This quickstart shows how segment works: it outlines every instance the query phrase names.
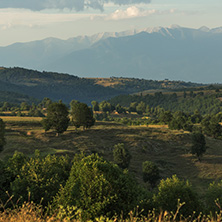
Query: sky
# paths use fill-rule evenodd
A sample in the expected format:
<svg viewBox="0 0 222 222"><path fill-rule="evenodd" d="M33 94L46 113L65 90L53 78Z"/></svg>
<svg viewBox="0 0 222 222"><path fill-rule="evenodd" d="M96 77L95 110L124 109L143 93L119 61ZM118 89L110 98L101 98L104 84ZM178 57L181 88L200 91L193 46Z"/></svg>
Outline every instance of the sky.
<svg viewBox="0 0 222 222"><path fill-rule="evenodd" d="M0 46L5 46L17 42L25 42L44 39L50 37L65 39L81 35L92 35L101 32L117 32L134 29L140 29L159 26L168 27L175 24L183 27L198 28L205 26L210 28L214 28L222 26L222 0L0 0Z"/></svg>

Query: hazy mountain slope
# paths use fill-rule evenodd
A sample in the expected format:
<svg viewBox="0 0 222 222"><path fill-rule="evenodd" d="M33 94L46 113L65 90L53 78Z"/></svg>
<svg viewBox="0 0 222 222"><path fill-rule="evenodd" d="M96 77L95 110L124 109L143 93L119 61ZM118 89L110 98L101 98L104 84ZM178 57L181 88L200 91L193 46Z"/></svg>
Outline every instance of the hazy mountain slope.
<svg viewBox="0 0 222 222"><path fill-rule="evenodd" d="M118 38L110 38L97 42L90 48L74 52L56 61L56 63L49 64L46 68L59 71L63 71L71 73L77 73L81 76L101 76L105 77L112 76L125 76L152 79L162 79L166 78L199 82L222 82L221 72L222 68L221 57L222 59L222 34L219 29L210 31L206 28L202 28L198 30L177 27L171 28L161 28L156 30L156 32L143 32L130 36Z"/></svg>
<svg viewBox="0 0 222 222"><path fill-rule="evenodd" d="M50 62L58 59L63 56L76 50L83 49L89 47L91 43L88 38L78 38L67 40L62 40L53 38L43 39L45 40L36 41L25 43L16 43L12 45L5 47L0 47L0 52L1 62L0 60L2 66L21 66L29 68L39 69L39 67L46 65Z"/></svg>
<svg viewBox="0 0 222 222"><path fill-rule="evenodd" d="M90 36L80 36L72 38L65 40L54 38L49 38L41 40L24 43L17 43L4 47L0 47L0 65L7 67L14 67L18 66L23 67L34 69L42 70L43 67L47 66L47 64L57 60L62 57L74 51L84 49L89 47L96 42L109 37L118 37L123 36L132 35L137 31L131 30L132 31L119 32L121 33L115 32L100 33Z"/></svg>
<svg viewBox="0 0 222 222"><path fill-rule="evenodd" d="M123 32L98 33L92 36L81 36L64 40L52 38L25 43L18 43L5 47L0 47L0 65L8 67L20 66L33 69L67 73L85 77L105 77L116 76L133 77L151 79L165 79L180 80L209 83L222 82L221 72L222 66L221 60L222 56L222 28L210 29L206 27L202 27L199 29L193 29L173 26L168 28L158 27L139 30L131 30Z"/></svg>

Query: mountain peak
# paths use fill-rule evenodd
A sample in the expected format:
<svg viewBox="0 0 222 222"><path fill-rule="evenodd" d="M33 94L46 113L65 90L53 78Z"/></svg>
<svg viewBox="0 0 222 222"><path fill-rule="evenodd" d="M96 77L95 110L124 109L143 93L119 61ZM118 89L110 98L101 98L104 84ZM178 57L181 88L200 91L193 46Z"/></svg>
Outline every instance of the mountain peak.
<svg viewBox="0 0 222 222"><path fill-rule="evenodd" d="M176 24L172 24L172 25L168 27L171 29L178 29L182 28L182 27Z"/></svg>
<svg viewBox="0 0 222 222"><path fill-rule="evenodd" d="M203 26L199 28L200 31L209 32L210 30L207 26Z"/></svg>

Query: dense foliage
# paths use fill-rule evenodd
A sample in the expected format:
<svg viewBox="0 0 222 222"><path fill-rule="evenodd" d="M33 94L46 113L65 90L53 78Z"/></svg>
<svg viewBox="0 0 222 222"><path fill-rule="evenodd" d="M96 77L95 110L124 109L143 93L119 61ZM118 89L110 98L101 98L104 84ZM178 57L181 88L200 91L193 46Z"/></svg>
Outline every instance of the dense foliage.
<svg viewBox="0 0 222 222"><path fill-rule="evenodd" d="M24 201L31 201L46 207L44 210L46 214L57 215L61 219L67 217L74 219L79 218L84 221L90 219L94 220L101 217L126 217L128 212L135 210L137 205L141 209L145 210L145 214L154 207L158 210L161 210L176 213L178 207L180 208L178 216L182 214L186 217L192 214L194 209L198 213L201 209L197 195L188 181L181 180L175 175L170 178L162 179L159 184L157 190L153 189L152 193L138 185L136 181L129 172L120 168L116 165L103 159L96 154L86 156L82 154L75 155L72 161L66 156L59 156L50 155L43 157L36 151L34 157L28 157L21 153L17 152L10 158L0 162L0 199L4 205L0 204L0 208L13 208L12 202L22 205ZM206 205L205 210L211 210L214 212L218 210L215 199L220 207L222 194L221 183L211 183L206 194ZM147 160L143 165L143 171L146 175L146 179L153 181L154 177L156 181L159 174L156 167ZM7 201L12 194L12 201ZM6 193L8 190L9 196Z"/></svg>
<svg viewBox="0 0 222 222"><path fill-rule="evenodd" d="M71 120L73 124L76 128L79 128L81 126L85 129L89 128L93 126L95 122L95 119L93 118L93 114L91 110L86 104L78 102L79 101L71 101L70 106L71 110L70 111Z"/></svg>
<svg viewBox="0 0 222 222"><path fill-rule="evenodd" d="M42 120L43 128L47 131L52 128L54 128L58 134L61 133L63 133L68 128L69 122L70 121L68 115L69 114L68 109L63 103L56 103L56 102L50 104L47 109L47 116Z"/></svg>
<svg viewBox="0 0 222 222"><path fill-rule="evenodd" d="M5 135L5 124L1 118L0 120L0 153L2 151L5 144L6 144Z"/></svg>
<svg viewBox="0 0 222 222"><path fill-rule="evenodd" d="M113 155L114 162L121 168L123 169L128 168L128 167L130 163L131 155L129 151L124 145L123 143L119 143L114 146Z"/></svg>
<svg viewBox="0 0 222 222"><path fill-rule="evenodd" d="M186 216L190 215L192 214L194 209L197 211L200 209L199 206L198 198L192 189L192 188L188 181L184 181L179 179L176 175L173 175L172 178L168 178L165 180L161 180L159 185L158 186L158 192L154 197L154 199L159 207L162 209L169 211L173 211L175 212L178 206L178 200L182 205L182 203L186 204L181 208L181 213Z"/></svg>
<svg viewBox="0 0 222 222"><path fill-rule="evenodd" d="M206 152L206 147L207 149L206 145L205 136L201 133L194 133L192 136L192 142L191 153L197 156L198 160L200 161L201 156Z"/></svg>
<svg viewBox="0 0 222 222"><path fill-rule="evenodd" d="M123 172L120 168L106 161L97 155L93 155L86 157L78 154L74 159L69 179L67 180L66 184L59 192L55 199L56 207L61 205L64 207L76 206L81 209L83 218L88 219L97 217L101 215L113 216L116 212L118 215L122 212L128 212L134 208L138 202L139 187L138 187L133 179L127 172Z"/></svg>
<svg viewBox="0 0 222 222"><path fill-rule="evenodd" d="M119 104L126 107L130 107L134 103L138 104L136 106L142 102L147 106L151 108L160 107L166 110L177 111L181 111L190 113L194 113L197 110L199 110L201 114L215 114L222 111L222 106L221 102L218 98L222 97L222 95L219 91L212 94L196 93L190 93L185 97L179 96L175 93L164 94L160 92L157 92L153 94L155 95L149 94L143 96L139 95L121 95L110 99L110 103L115 105Z"/></svg>
<svg viewBox="0 0 222 222"><path fill-rule="evenodd" d="M8 190L9 195L13 195L14 202L18 201L21 205L25 201L31 200L36 203L40 203L46 206L52 201L53 197L58 191L61 185L64 185L68 177L70 169L70 162L68 158L64 156L58 157L51 155L42 158L36 150L35 157L29 158L21 153L17 152L10 158L6 161L0 161L0 169L1 173L0 175L1 187L0 198L5 204L9 197L6 193Z"/></svg>
<svg viewBox="0 0 222 222"><path fill-rule="evenodd" d="M160 178L160 175L159 170L156 164L150 161L146 161L142 163L142 168L143 178L144 182L149 182L152 188L154 188L157 182Z"/></svg>

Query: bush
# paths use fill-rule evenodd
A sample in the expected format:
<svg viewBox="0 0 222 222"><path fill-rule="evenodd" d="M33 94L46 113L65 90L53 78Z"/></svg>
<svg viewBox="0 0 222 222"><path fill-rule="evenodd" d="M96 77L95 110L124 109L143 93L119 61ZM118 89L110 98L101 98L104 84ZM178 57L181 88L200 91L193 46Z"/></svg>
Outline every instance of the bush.
<svg viewBox="0 0 222 222"><path fill-rule="evenodd" d="M41 203L45 206L49 204L52 199L56 194L59 190L61 185L65 185L65 183L68 178L70 169L68 168L70 167L68 158L63 156L57 157L53 155L49 155L43 158L39 156L37 151L35 157L28 159L22 163L22 167L19 166L17 172L15 179L11 183L11 188L12 192L15 197L15 201L22 197L21 201L27 201L30 193L30 199L36 203Z"/></svg>
<svg viewBox="0 0 222 222"><path fill-rule="evenodd" d="M113 155L114 161L119 167L123 169L128 168L128 167L130 163L131 156L128 150L129 149L126 149L123 143L120 143L114 146Z"/></svg>
<svg viewBox="0 0 222 222"><path fill-rule="evenodd" d="M184 181L179 179L176 175L173 175L172 178L168 178L165 180L161 180L159 185L158 188L158 193L154 196L154 200L159 208L163 210L164 211L171 211L175 212L177 210L178 200L180 200L180 203L185 203L185 205L181 208L180 212L185 216L191 215L192 214L194 210L198 212L199 206L198 199L196 195L193 191L188 181Z"/></svg>
<svg viewBox="0 0 222 222"><path fill-rule="evenodd" d="M144 182L149 182L152 188L154 188L156 184L160 177L159 173L159 169L158 168L153 162L149 161L144 161L142 165L143 177Z"/></svg>
<svg viewBox="0 0 222 222"><path fill-rule="evenodd" d="M0 120L0 152L3 151L3 148L6 143L5 138L5 124L1 118Z"/></svg>
<svg viewBox="0 0 222 222"><path fill-rule="evenodd" d="M214 182L210 184L206 194L206 205L208 210L212 212L219 212L221 210L222 204L222 180L218 183L216 183Z"/></svg>
<svg viewBox="0 0 222 222"><path fill-rule="evenodd" d="M112 216L117 213L119 216L121 212L128 212L136 206L139 192L136 182L131 178L127 172L123 172L120 168L98 156L99 155L94 154L86 157L82 155L76 155L74 159L69 179L64 187L60 191L56 197L54 202L57 209L60 205L65 208L75 206L82 211L82 216L85 220L90 218L93 219L100 216Z"/></svg>

